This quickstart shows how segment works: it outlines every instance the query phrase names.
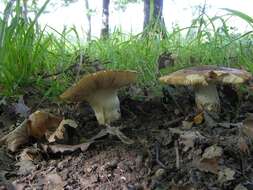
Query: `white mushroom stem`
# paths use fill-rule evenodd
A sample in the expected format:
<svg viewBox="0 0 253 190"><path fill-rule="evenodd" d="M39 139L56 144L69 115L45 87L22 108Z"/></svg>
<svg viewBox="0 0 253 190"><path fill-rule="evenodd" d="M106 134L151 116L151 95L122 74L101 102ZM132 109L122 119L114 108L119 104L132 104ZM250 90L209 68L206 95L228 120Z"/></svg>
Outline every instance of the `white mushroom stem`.
<svg viewBox="0 0 253 190"><path fill-rule="evenodd" d="M88 101L93 109L95 113L97 119L99 123L99 124L103 125L105 124L109 124L114 121L120 118L121 114L120 113L120 103L117 95L117 91L115 90L102 90L104 91L99 91L97 92L88 99Z"/></svg>
<svg viewBox="0 0 253 190"><path fill-rule="evenodd" d="M199 86L195 87L195 101L198 109L203 110L214 112L220 112L220 101L218 93L216 87L216 85L211 83L206 86Z"/></svg>

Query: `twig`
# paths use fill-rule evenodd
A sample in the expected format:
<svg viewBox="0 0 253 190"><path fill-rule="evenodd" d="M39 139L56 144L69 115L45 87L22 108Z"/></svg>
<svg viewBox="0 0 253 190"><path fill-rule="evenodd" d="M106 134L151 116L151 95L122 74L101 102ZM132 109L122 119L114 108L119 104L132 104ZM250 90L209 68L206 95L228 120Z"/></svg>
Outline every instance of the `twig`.
<svg viewBox="0 0 253 190"><path fill-rule="evenodd" d="M171 90L166 90L165 94L163 95L165 95L165 99L170 97L180 112L181 113L185 116L184 109L182 107L177 101L175 97L170 91Z"/></svg>
<svg viewBox="0 0 253 190"><path fill-rule="evenodd" d="M177 118L168 122L169 123L165 123L166 126L168 127L177 123L178 123L184 119L183 115L182 117Z"/></svg>
<svg viewBox="0 0 253 190"><path fill-rule="evenodd" d="M64 70L51 74L47 74L41 77L44 78L42 79L48 78L59 75L68 71L72 69L78 65L78 63L74 63L76 64L71 65Z"/></svg>
<svg viewBox="0 0 253 190"><path fill-rule="evenodd" d="M78 65L77 63L78 69L77 67L77 72L75 80L76 83L79 79L81 68L81 66L83 62L83 55L81 51L80 56L80 60Z"/></svg>
<svg viewBox="0 0 253 190"><path fill-rule="evenodd" d="M177 139L174 143L175 147L176 157L176 168L179 169L180 167L180 159L178 147L178 143Z"/></svg>
<svg viewBox="0 0 253 190"><path fill-rule="evenodd" d="M162 167L162 168L167 169L167 168L160 160L160 146L157 140L155 143L155 149L156 159L156 163Z"/></svg>

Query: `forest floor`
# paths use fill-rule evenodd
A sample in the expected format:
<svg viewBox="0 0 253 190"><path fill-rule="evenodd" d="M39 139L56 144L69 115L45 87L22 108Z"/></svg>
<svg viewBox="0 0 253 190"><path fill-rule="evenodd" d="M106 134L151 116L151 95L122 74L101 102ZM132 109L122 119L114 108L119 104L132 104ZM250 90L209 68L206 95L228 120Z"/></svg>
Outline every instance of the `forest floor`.
<svg viewBox="0 0 253 190"><path fill-rule="evenodd" d="M233 88L220 86L219 90L222 104L222 111L218 119L207 114L200 114L195 111L193 92L186 88L172 90L166 102L161 101L161 97L148 97L144 100L138 100L125 96L120 96L122 116L121 120L111 125L115 127L124 126L123 133L135 142L130 145L124 144L114 137L109 136L98 139L85 150L66 151L43 149L39 141L32 141L22 147L15 153L10 153L3 145L0 150L0 189L76 189L143 190L147 189L164 190L170 189L175 190L216 190L220 189L229 190L233 189L238 190L253 189L253 167L252 150L247 138L242 135L242 122L253 110L253 97L247 94L242 94L239 99ZM84 103L68 105L45 101L38 106L41 98L36 95L24 96L25 105L33 111L40 109L45 109L56 115L62 115L66 118L76 121L79 127L69 135L72 139L72 144L79 141L76 139L90 138L99 132L103 127L98 125L94 114L89 105ZM11 129L9 126L22 122L23 118L14 111L13 106L17 106L14 102L2 99L0 110L0 136L6 135ZM20 161L20 155L26 148L37 149L37 156L29 161ZM253 126L248 127L249 131L253 130Z"/></svg>

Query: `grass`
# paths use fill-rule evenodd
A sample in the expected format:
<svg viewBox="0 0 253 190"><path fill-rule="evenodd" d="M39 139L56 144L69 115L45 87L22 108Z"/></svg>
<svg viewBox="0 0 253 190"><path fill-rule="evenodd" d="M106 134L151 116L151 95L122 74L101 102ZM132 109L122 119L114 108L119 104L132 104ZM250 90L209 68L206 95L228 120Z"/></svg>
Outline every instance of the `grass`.
<svg viewBox="0 0 253 190"><path fill-rule="evenodd" d="M243 34L237 33L227 25L229 17L238 17L244 20L253 28L253 19L247 15L238 11L227 9L228 15L211 18L204 13L197 18L193 20L192 25L186 28L174 28L172 32L167 32L164 39L158 34L151 30L145 31L145 35L141 34L136 35L124 34L119 30L114 31L108 39L96 39L82 45L78 39L78 35L74 28L61 32L57 32L57 35L47 32L50 27L41 29L37 33L35 23L40 15L46 7L47 0L36 17L27 23L23 19L19 6L16 6L14 15L9 22L5 22L5 20L0 18L0 38L3 42L0 52L0 88L3 87L2 94L11 96L15 95L22 94L27 87L32 86L38 89L47 97L55 97L73 82L73 77L63 73L54 80L43 76L61 71L75 63L76 55L83 53L94 59L98 59L104 62L111 62L105 67L113 69L130 69L137 70L140 74L139 81L139 85L154 86L158 85L157 76L177 70L184 67L203 64L222 65L232 67L241 67L246 69L253 73L253 40L252 31ZM157 61L159 55L164 52L171 52L177 55L175 66L158 71ZM77 39L76 43L72 43L67 40L69 33L74 33Z"/></svg>
<svg viewBox="0 0 253 190"><path fill-rule="evenodd" d="M139 81L141 85L156 84L158 73L162 74L174 71L184 67L203 64L220 65L232 67L242 67L252 72L253 72L252 62L253 60L252 52L253 48L252 43L252 36L251 31L244 34L236 34L231 31L222 17L212 18L208 18L206 15L207 22L205 19L202 27L198 24L199 18L190 27L183 30L177 27L173 32L167 33L167 37L164 39L159 38L157 35L153 35L143 38L141 34L136 36L129 35L125 35L121 33L115 33L108 39L98 39L91 42L87 47L86 52L93 57L106 61L111 61L111 63L106 67L120 69L131 69L138 70L141 76ZM174 67L170 67L158 72L157 59L164 52L171 52L177 55L176 63ZM223 22L222 26L218 28L215 27L216 23L214 22ZM184 31L187 35L182 35Z"/></svg>
<svg viewBox="0 0 253 190"><path fill-rule="evenodd" d="M39 15L44 9L48 1L44 5L41 9L40 12L33 21L26 23L22 16L22 14L18 0L15 10L15 15L8 24L4 19L0 19L1 32L0 36L3 42L1 45L0 54L0 83L4 88L4 94L9 95L23 93L23 88L31 86L35 84L36 87L42 90L47 94L53 96L52 92L56 91L61 85L57 84L54 80L49 81L43 79L43 76L49 72L57 72L57 70L65 68L71 61L74 55L71 55L74 48L70 46L68 42L66 42L65 33L61 34L58 38L54 35L46 33L46 27L36 32L35 23ZM50 89L54 87L54 90Z"/></svg>

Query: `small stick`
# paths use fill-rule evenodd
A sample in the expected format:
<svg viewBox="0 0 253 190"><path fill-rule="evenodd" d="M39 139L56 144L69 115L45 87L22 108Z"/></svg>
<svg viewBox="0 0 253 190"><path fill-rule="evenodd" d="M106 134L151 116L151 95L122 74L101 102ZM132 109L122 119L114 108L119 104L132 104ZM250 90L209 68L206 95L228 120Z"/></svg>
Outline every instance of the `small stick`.
<svg viewBox="0 0 253 190"><path fill-rule="evenodd" d="M183 115L182 117L177 118L168 122L169 123L165 123L166 126L168 127L177 123L178 123L184 119Z"/></svg>
<svg viewBox="0 0 253 190"><path fill-rule="evenodd" d="M78 66L76 77L75 82L77 82L78 81L80 76L81 66L83 62L83 55L84 54L80 53L80 57L79 64L77 64Z"/></svg>
<svg viewBox="0 0 253 190"><path fill-rule="evenodd" d="M159 156L160 158L160 150L159 152L160 148L159 144L156 140L155 144L155 148L156 158L156 163L161 166L161 167L166 169L167 167L161 162Z"/></svg>
<svg viewBox="0 0 253 190"><path fill-rule="evenodd" d="M43 79L49 78L55 76L59 75L68 71L72 69L78 65L77 63L72 65L71 65L64 70L51 74L47 74L42 76Z"/></svg>
<svg viewBox="0 0 253 190"><path fill-rule="evenodd" d="M174 143L175 147L176 157L176 168L179 169L180 167L180 157L178 147L178 143L177 139Z"/></svg>

